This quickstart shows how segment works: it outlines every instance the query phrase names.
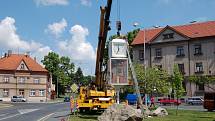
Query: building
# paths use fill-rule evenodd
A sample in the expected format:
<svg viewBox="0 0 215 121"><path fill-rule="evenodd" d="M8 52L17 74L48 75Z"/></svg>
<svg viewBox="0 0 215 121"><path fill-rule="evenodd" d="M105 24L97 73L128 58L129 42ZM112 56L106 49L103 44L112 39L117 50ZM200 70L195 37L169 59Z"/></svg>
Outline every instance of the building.
<svg viewBox="0 0 215 121"><path fill-rule="evenodd" d="M192 75L201 76L215 76L215 21L210 21L206 22L192 23L191 24L175 26L167 26L163 28L153 28L139 31L136 37L132 43L133 49L133 59L139 63L144 64L144 37L145 39L145 43L146 47L145 52L145 62L147 67L151 67L156 66L165 70L170 74L174 73L173 72L173 68L174 64L177 64L180 70L184 75L185 77L194 76ZM186 77L183 84L188 96L201 95L206 91L215 91L215 86L211 84L210 86L202 84L198 84L190 82Z"/></svg>
<svg viewBox="0 0 215 121"><path fill-rule="evenodd" d="M50 78L49 72L36 62L36 59L32 59L28 54L12 54L12 51L7 51L9 52L4 55L4 57L0 58L0 97L2 97L4 102L5 101L10 101L11 96L20 95L24 96L27 100L28 101L46 101L50 99L51 91L53 89L51 77Z"/></svg>

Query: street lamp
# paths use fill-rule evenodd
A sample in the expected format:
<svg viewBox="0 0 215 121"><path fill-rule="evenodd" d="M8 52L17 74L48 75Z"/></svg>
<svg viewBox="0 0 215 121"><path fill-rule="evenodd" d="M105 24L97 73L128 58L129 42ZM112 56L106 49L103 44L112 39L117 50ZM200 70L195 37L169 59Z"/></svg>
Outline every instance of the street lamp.
<svg viewBox="0 0 215 121"><path fill-rule="evenodd" d="M146 91L146 65L145 61L146 63L145 58L146 60L145 54L146 46L145 48L146 34L146 29L144 29L144 58L143 56L144 60L143 59L144 67L144 75L145 79L144 82L145 80L144 86ZM142 28L145 28L141 26L140 25L138 22L134 22L133 26L135 27L139 27L138 26ZM145 104L147 107L147 95L145 91Z"/></svg>

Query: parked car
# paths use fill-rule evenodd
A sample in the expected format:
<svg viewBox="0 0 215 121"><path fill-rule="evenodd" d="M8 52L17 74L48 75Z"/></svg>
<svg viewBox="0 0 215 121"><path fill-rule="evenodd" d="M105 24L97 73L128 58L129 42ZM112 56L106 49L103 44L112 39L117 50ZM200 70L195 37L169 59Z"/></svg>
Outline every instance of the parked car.
<svg viewBox="0 0 215 121"><path fill-rule="evenodd" d="M186 102L188 103L186 104L195 105L202 105L204 101L202 97L196 97L198 96L194 97L189 97Z"/></svg>
<svg viewBox="0 0 215 121"><path fill-rule="evenodd" d="M160 101L160 104L166 105L169 104L180 105L181 103L180 98L179 100L175 99L166 98L160 99L159 103Z"/></svg>
<svg viewBox="0 0 215 121"><path fill-rule="evenodd" d="M11 98L11 102L26 102L27 100L22 96L12 96Z"/></svg>
<svg viewBox="0 0 215 121"><path fill-rule="evenodd" d="M64 102L70 102L70 97L64 97Z"/></svg>
<svg viewBox="0 0 215 121"><path fill-rule="evenodd" d="M0 102L3 101L3 100L0 96Z"/></svg>

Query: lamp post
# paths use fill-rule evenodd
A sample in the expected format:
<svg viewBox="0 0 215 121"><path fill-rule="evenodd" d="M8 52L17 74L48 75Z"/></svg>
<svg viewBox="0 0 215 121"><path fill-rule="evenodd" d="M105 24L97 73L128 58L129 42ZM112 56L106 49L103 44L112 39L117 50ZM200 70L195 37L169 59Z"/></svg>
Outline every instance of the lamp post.
<svg viewBox="0 0 215 121"><path fill-rule="evenodd" d="M145 83L144 82L145 91L146 91L146 64L145 61L146 63L145 59L146 59L145 55L146 45L145 47L146 35L146 29L144 29L144 61L143 59L144 67L144 75L145 81L144 79ZM134 22L133 26L135 27L139 27L138 26L142 28L145 28L141 26L140 25L138 22ZM147 96L146 92L145 93L145 104L147 107Z"/></svg>

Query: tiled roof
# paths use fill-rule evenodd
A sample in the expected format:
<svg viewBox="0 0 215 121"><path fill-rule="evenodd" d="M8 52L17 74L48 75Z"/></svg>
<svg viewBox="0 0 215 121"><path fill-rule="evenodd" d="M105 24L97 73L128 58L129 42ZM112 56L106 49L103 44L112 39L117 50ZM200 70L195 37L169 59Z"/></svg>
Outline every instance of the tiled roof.
<svg viewBox="0 0 215 121"><path fill-rule="evenodd" d="M26 65L30 71L49 72L39 64L29 56L28 56L21 54L11 54L10 56L1 58L0 61L0 70L16 70L22 61L24 61Z"/></svg>
<svg viewBox="0 0 215 121"><path fill-rule="evenodd" d="M169 26L177 32L186 36L190 38L195 38L206 37L215 36L215 21L208 21L206 22L196 23L184 25L174 26ZM157 36L163 29L167 29L169 27L163 27L165 28L150 29L146 29L146 43L147 43L153 40L155 36ZM133 40L132 45L143 44L144 42L144 30L140 30L142 31L139 31L135 39Z"/></svg>

